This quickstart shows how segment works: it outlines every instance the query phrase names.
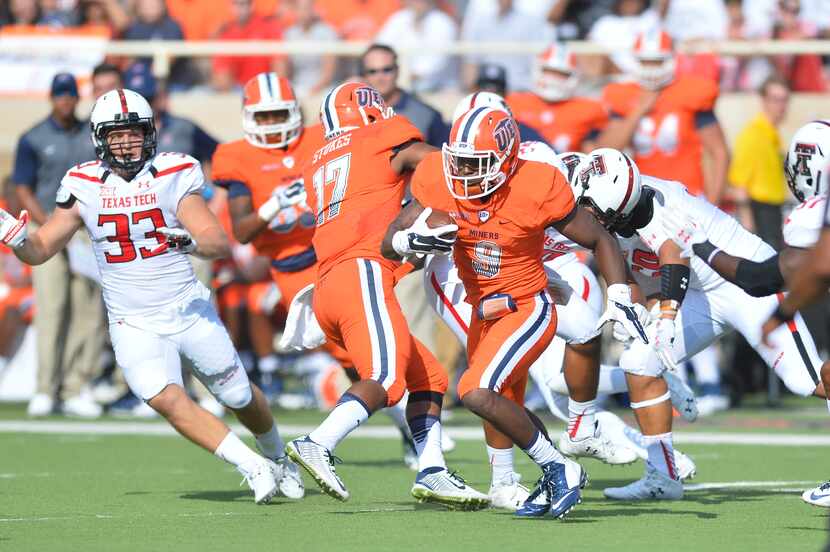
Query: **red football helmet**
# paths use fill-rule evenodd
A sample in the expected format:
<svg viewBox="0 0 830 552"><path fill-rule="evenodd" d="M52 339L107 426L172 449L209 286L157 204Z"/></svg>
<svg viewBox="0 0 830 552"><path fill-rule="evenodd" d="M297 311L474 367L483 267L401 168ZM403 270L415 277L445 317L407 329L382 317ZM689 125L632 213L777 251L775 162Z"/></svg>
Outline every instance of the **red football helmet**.
<svg viewBox="0 0 830 552"><path fill-rule="evenodd" d="M332 90L325 98L322 104L320 116L327 140L354 129L366 126L379 120L391 118L394 114L393 108L386 106L381 94L375 89L369 85L361 82L350 82L341 85Z"/></svg>
<svg viewBox="0 0 830 552"><path fill-rule="evenodd" d="M653 29L637 35L634 43L633 51L637 66L635 77L640 84L646 89L657 90L669 84L674 78L676 64L672 40L668 34L657 29Z"/></svg>
<svg viewBox="0 0 830 552"><path fill-rule="evenodd" d="M577 84L576 63L574 54L563 44L553 44L537 57L534 64L534 92L543 99L550 102L561 101L572 96Z"/></svg>
<svg viewBox="0 0 830 552"><path fill-rule="evenodd" d="M287 146L297 140L302 133L303 123L300 107L289 81L273 72L263 72L250 79L243 88L243 129L246 140L252 145L263 148L278 148ZM272 116L276 119L283 119L279 122L263 121L264 115L258 118L263 122L258 122L257 114L274 112Z"/></svg>
<svg viewBox="0 0 830 552"><path fill-rule="evenodd" d="M445 143L442 148L443 167L446 183L452 195L459 199L472 199L486 196L492 193L508 180L516 168L520 139L517 124L510 114L500 109L483 106L471 109L455 121L449 137L449 144Z"/></svg>

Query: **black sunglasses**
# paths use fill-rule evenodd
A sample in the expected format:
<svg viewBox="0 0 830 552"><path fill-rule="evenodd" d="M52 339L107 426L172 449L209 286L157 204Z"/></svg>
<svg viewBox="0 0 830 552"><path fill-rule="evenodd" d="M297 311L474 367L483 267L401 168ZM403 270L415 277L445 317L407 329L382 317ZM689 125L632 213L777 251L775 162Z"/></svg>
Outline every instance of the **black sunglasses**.
<svg viewBox="0 0 830 552"><path fill-rule="evenodd" d="M388 66L375 69L364 69L364 75L371 76L380 73L389 74L397 70L397 65L390 65Z"/></svg>

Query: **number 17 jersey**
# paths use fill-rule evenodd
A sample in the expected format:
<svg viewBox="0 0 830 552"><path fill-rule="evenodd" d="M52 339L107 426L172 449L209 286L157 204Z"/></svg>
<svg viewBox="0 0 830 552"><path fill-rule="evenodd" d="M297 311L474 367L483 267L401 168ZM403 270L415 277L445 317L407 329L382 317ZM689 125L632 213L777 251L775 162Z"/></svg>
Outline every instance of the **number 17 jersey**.
<svg viewBox="0 0 830 552"><path fill-rule="evenodd" d="M191 264L184 254L176 251L154 252L163 241L156 231L162 227L182 227L176 215L180 201L187 195L200 192L205 180L199 162L184 154L162 153L146 163L131 181L125 181L99 161L81 164L70 169L65 175L57 192L58 207L70 208L76 203L92 243L101 277L103 296L111 323L121 320L157 333L171 333L181 330L180 313L196 298L204 298L208 292L195 278Z"/></svg>
<svg viewBox="0 0 830 552"><path fill-rule="evenodd" d="M316 227L312 242L319 262L318 278L323 276L333 265L346 260L358 258L375 259L384 264L391 263L382 257L380 250L387 228L400 212L405 190L405 178L393 170L391 163L396 148L410 142L423 140L421 133L405 117L395 116L343 134L330 140L312 155L304 170L304 181L308 196L308 203L316 216Z"/></svg>

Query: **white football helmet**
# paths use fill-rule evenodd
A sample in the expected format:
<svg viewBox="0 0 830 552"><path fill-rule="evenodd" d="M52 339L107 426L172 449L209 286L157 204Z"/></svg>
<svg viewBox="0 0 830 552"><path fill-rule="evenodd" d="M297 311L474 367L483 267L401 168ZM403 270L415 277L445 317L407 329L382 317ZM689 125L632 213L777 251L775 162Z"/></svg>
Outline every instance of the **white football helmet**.
<svg viewBox="0 0 830 552"><path fill-rule="evenodd" d="M263 148L279 148L288 146L299 138L303 130L303 119L300 107L289 81L273 72L263 72L251 78L245 85L243 89L243 110L242 123L245 139L252 145ZM261 124L257 122L256 117L257 112L275 112L284 111L286 118L284 122L273 124Z"/></svg>
<svg viewBox="0 0 830 552"><path fill-rule="evenodd" d="M476 92L466 96L458 102L453 113L452 119L453 123L466 113L471 110L478 107L488 107L506 112L512 116L512 113L507 103L503 97L495 93L489 92Z"/></svg>
<svg viewBox="0 0 830 552"><path fill-rule="evenodd" d="M577 173L577 167L590 156L580 152L564 152L556 156L559 161L566 169L565 175L567 178L569 183L573 186L574 177Z"/></svg>
<svg viewBox="0 0 830 552"><path fill-rule="evenodd" d="M563 44L553 44L535 59L533 67L533 91L540 97L549 102L555 102L567 99L573 96L577 83L575 55Z"/></svg>
<svg viewBox="0 0 830 552"><path fill-rule="evenodd" d="M152 108L143 96L134 91L127 89L114 89L100 96L96 101L91 111L90 120L91 134L97 157L111 166L131 172L139 170L145 163L155 155L157 146L156 133ZM113 130L136 126L144 128L144 134L141 155L135 159L123 154L115 155L107 144L106 135Z"/></svg>
<svg viewBox="0 0 830 552"><path fill-rule="evenodd" d="M584 205L591 209L599 221L610 231L616 231L626 225L640 199L642 186L639 170L634 162L626 153L610 148L600 148L593 151L576 167L574 177L570 182L577 203Z"/></svg>
<svg viewBox="0 0 830 552"><path fill-rule="evenodd" d="M815 120L799 128L792 138L785 160L784 166L787 182L794 196L801 202L828 191L827 180L827 173L830 162L830 120Z"/></svg>
<svg viewBox="0 0 830 552"><path fill-rule="evenodd" d="M642 87L652 90L658 90L671 83L675 75L676 63L672 40L668 34L657 29L653 29L637 35L633 47L633 52L636 62L637 68L634 76Z"/></svg>

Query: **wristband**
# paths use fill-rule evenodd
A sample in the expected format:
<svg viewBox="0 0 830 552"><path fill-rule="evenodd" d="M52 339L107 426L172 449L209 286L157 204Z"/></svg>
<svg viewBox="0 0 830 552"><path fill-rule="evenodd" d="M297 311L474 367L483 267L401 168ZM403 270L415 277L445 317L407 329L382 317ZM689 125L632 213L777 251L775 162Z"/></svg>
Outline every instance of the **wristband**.
<svg viewBox="0 0 830 552"><path fill-rule="evenodd" d="M392 247L395 252L402 257L405 257L411 254L409 243L408 233L404 230L396 231L392 238Z"/></svg>
<svg viewBox="0 0 830 552"><path fill-rule="evenodd" d="M692 249L696 256L697 256L703 260L709 265L715 254L716 254L722 250L719 249L708 240L702 243L697 243L692 246Z"/></svg>
<svg viewBox="0 0 830 552"><path fill-rule="evenodd" d="M660 296L661 300L667 300L676 301L679 305L685 297L690 279L690 267L680 264L666 264L661 267L661 291Z"/></svg>

